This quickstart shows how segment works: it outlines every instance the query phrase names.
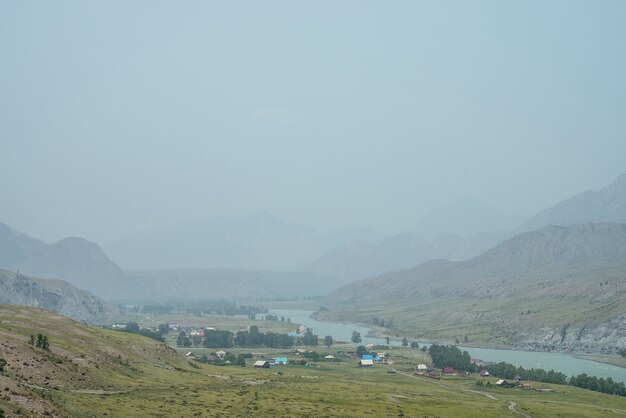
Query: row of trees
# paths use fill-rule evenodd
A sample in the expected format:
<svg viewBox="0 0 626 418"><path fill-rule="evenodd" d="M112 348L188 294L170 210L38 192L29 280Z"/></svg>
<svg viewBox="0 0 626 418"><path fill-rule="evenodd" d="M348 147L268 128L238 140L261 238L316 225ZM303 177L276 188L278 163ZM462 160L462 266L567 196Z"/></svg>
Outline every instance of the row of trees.
<svg viewBox="0 0 626 418"><path fill-rule="evenodd" d="M173 311L182 311L197 315L206 314L214 314L231 316L234 315L246 315L253 318L256 314L268 312L266 308L248 305L239 305L234 302L225 300L183 300L179 301L170 301L166 303L157 305L134 306L129 308L121 306L121 308L131 312L140 312L150 314L167 314Z"/></svg>
<svg viewBox="0 0 626 418"><path fill-rule="evenodd" d="M125 329L120 331L136 334L142 335L155 340L159 341L164 342L164 338L160 330L154 330L147 328L142 328L135 322L127 322ZM158 328L161 329L161 324Z"/></svg>
<svg viewBox="0 0 626 418"><path fill-rule="evenodd" d="M471 363L471 357L467 351L460 352L462 351L456 346L447 346L434 344L429 347L428 352L432 359L434 365L439 368L452 367L461 371L476 372L476 366Z"/></svg>
<svg viewBox="0 0 626 418"><path fill-rule="evenodd" d="M569 378L569 385L604 393L622 396L626 396L626 385L622 382L615 382L610 377L606 379L588 375L583 373Z"/></svg>
<svg viewBox="0 0 626 418"><path fill-rule="evenodd" d="M505 362L501 362L490 366L489 367L489 371L492 375L506 379L513 379L519 376L522 380L530 380L540 382L558 384L567 384L567 376L563 373L552 370L547 371L543 369L525 369Z"/></svg>
<svg viewBox="0 0 626 418"><path fill-rule="evenodd" d="M184 331L180 332L176 342L179 347L191 347L193 343L206 347L213 348L229 348L234 346L243 347L260 347L283 348L291 347L297 344L308 346L315 346L319 345L319 337L312 332L312 329L308 329L302 335L295 337L284 333L260 332L257 326L251 326L249 331L239 331L235 334L230 331L224 330L205 330L203 338L198 337L197 341L189 338ZM329 342L325 337L325 343ZM332 344L332 336L330 342Z"/></svg>
<svg viewBox="0 0 626 418"><path fill-rule="evenodd" d="M560 372L556 372L553 370L546 371L543 369L526 369L502 362L488 367L491 375L507 379L512 379L518 376L522 379L555 384L568 385L604 393L622 396L626 396L626 385L622 382L616 382L610 378L598 378L594 376L590 376L584 373L576 376L572 376L568 379L566 375Z"/></svg>

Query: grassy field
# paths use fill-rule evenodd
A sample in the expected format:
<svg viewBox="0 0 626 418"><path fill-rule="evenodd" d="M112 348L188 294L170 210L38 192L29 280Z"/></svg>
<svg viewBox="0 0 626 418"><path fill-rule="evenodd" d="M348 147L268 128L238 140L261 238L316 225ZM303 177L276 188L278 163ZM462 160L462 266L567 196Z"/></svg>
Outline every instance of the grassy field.
<svg viewBox="0 0 626 418"><path fill-rule="evenodd" d="M549 385L556 392L545 394L518 389L483 388L476 385L477 377L445 378L440 381L416 377L411 373L417 363L429 361L428 355L418 350L395 348L387 350L395 364L367 369L357 369L355 359L348 354L354 347L316 347L318 353L331 353L339 359L333 362L317 361L315 366L297 365L299 358L292 350L268 349L251 349L245 350L264 352L266 357L288 356L290 365L261 369L251 367L254 359L248 359L248 367L226 366L210 366L186 359L169 346L140 336L89 327L41 310L0 305L0 355L7 360L8 366L0 377L0 406L8 416L35 415L90 417L151 417L194 416L209 417L308 416L312 417L331 416L356 417L370 416L453 417L498 417L519 415L509 407L532 417L601 417L626 415L626 399L569 387ZM28 345L28 335L44 332L50 339L50 352ZM398 373L387 373L392 366Z"/></svg>

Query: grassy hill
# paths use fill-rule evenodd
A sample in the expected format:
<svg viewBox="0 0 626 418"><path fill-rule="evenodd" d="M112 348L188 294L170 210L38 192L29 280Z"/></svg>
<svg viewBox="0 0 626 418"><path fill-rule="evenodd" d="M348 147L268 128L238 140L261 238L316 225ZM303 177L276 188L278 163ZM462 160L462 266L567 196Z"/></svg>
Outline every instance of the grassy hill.
<svg viewBox="0 0 626 418"><path fill-rule="evenodd" d="M622 318L626 313L626 224L585 224L566 227L552 226L519 235L468 261L456 262L441 260L430 261L408 270L387 273L377 277L355 282L332 293L330 300L331 311L321 313L326 319L368 321L375 317L393 319L394 327L391 331L426 339L449 340L459 339L481 344L552 350L552 349L613 352L626 346L626 329Z"/></svg>
<svg viewBox="0 0 626 418"><path fill-rule="evenodd" d="M409 372L419 351L397 350L393 353L399 373L389 374L384 366L368 370L355 368L355 360L345 356L341 348L330 349L340 360L332 363L321 363L319 368L294 365L268 369L208 366L187 360L166 345L140 336L90 327L39 309L0 305L0 355L8 362L0 376L0 407L8 417L25 415L71 417L113 416L117 417L172 416L232 417L249 416L433 416L448 417L471 416L498 417L512 415L511 406L532 416L606 417L626 413L626 401L621 398L569 387L548 385L557 392L548 395L513 389L485 389L475 386L475 377L445 379L441 381L413 378ZM50 351L34 348L28 343L29 335L43 332L49 337ZM277 352L268 352L268 356L278 356Z"/></svg>

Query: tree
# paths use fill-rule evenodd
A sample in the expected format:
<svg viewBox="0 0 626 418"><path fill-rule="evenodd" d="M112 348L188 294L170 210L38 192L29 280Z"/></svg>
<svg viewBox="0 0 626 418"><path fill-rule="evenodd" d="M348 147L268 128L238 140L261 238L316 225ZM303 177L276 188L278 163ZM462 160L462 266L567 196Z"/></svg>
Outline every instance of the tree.
<svg viewBox="0 0 626 418"><path fill-rule="evenodd" d="M49 350L49 344L48 337L45 335L44 334L41 346L41 348L45 350Z"/></svg>
<svg viewBox="0 0 626 418"><path fill-rule="evenodd" d="M328 348L329 347L334 344L333 337L329 335L328 335L324 337L324 346L325 344Z"/></svg>
<svg viewBox="0 0 626 418"><path fill-rule="evenodd" d="M177 346L180 347L191 347L191 341L184 331L180 331L180 332L177 339Z"/></svg>
<svg viewBox="0 0 626 418"><path fill-rule="evenodd" d="M314 335L311 328L307 328L307 329L300 339L302 344L306 346L317 346L319 343L319 339L317 335Z"/></svg>
<svg viewBox="0 0 626 418"><path fill-rule="evenodd" d="M365 354L367 354L367 350L365 346L359 345L356 350L356 354L360 357L361 357Z"/></svg>
<svg viewBox="0 0 626 418"><path fill-rule="evenodd" d="M390 343L390 339L387 335L387 337L385 337L386 345L389 345Z"/></svg>
<svg viewBox="0 0 626 418"><path fill-rule="evenodd" d="M4 368L7 364L6 360L2 358L0 358L0 373L4 371Z"/></svg>
<svg viewBox="0 0 626 418"><path fill-rule="evenodd" d="M353 330L351 338L351 341L356 344L357 344L363 341L362 340L360 333L354 330Z"/></svg>
<svg viewBox="0 0 626 418"><path fill-rule="evenodd" d="M40 333L40 334L37 335L37 339L35 345L36 347L41 348L45 350L49 350L49 346L48 337Z"/></svg>
<svg viewBox="0 0 626 418"><path fill-rule="evenodd" d="M126 332L139 334L140 332L140 328L137 322L128 322L126 325L124 330L126 331Z"/></svg>
<svg viewBox="0 0 626 418"><path fill-rule="evenodd" d="M35 336L31 334L30 337L29 344L34 347L35 345Z"/></svg>
<svg viewBox="0 0 626 418"><path fill-rule="evenodd" d="M163 324L159 324L158 329L161 334L168 334L170 329L168 324L166 323L161 323Z"/></svg>
<svg viewBox="0 0 626 418"><path fill-rule="evenodd" d="M408 345L408 341L406 337L403 337L401 344L402 344L402 347L407 347Z"/></svg>
<svg viewBox="0 0 626 418"><path fill-rule="evenodd" d="M414 341L410 343L410 347L413 349L418 349L419 347L418 343Z"/></svg>

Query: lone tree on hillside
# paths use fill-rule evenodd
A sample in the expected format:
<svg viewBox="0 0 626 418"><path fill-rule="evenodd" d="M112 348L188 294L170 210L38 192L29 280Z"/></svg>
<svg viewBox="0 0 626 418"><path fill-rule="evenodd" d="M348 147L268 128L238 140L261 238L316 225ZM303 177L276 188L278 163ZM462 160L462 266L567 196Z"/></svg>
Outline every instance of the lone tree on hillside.
<svg viewBox="0 0 626 418"><path fill-rule="evenodd" d="M357 344L361 342L362 340L360 333L354 330L352 333L351 340L353 343Z"/></svg>
<svg viewBox="0 0 626 418"><path fill-rule="evenodd" d="M334 342L332 336L328 335L324 337L324 345L327 345L325 346L330 347Z"/></svg>
<svg viewBox="0 0 626 418"><path fill-rule="evenodd" d="M47 335L39 334L38 333L37 338L35 345L36 347L41 348L45 350L49 350L49 343Z"/></svg>
<svg viewBox="0 0 626 418"><path fill-rule="evenodd" d="M406 337L403 337L401 344L402 344L402 347L407 347L408 345L408 341Z"/></svg>

